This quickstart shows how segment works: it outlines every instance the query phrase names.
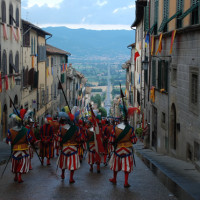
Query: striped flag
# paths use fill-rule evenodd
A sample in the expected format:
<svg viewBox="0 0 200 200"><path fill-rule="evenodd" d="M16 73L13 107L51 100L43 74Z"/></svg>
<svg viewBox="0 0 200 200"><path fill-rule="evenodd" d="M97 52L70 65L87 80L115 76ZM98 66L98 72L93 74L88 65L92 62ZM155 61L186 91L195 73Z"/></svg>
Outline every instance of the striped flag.
<svg viewBox="0 0 200 200"><path fill-rule="evenodd" d="M171 43L170 50L170 56L172 53L172 51L175 37L176 33L176 30L172 31Z"/></svg>
<svg viewBox="0 0 200 200"><path fill-rule="evenodd" d="M157 56L158 52L161 53L162 49L162 34L163 36L162 32L159 37L159 41L158 48L156 54Z"/></svg>
<svg viewBox="0 0 200 200"><path fill-rule="evenodd" d="M17 29L17 40L18 42L21 41L21 32L19 26Z"/></svg>
<svg viewBox="0 0 200 200"><path fill-rule="evenodd" d="M18 41L18 38L16 34L13 26L11 26L11 29L15 40Z"/></svg>
<svg viewBox="0 0 200 200"><path fill-rule="evenodd" d="M145 47L146 49L149 43L150 37L149 31L146 35L145 42Z"/></svg>
<svg viewBox="0 0 200 200"><path fill-rule="evenodd" d="M7 29L6 25L7 26L4 22L3 24L3 34L4 40L8 40Z"/></svg>
<svg viewBox="0 0 200 200"><path fill-rule="evenodd" d="M5 75L5 89L8 90L8 77L9 76Z"/></svg>
<svg viewBox="0 0 200 200"><path fill-rule="evenodd" d="M155 54L154 53L154 34L151 38L151 55Z"/></svg>

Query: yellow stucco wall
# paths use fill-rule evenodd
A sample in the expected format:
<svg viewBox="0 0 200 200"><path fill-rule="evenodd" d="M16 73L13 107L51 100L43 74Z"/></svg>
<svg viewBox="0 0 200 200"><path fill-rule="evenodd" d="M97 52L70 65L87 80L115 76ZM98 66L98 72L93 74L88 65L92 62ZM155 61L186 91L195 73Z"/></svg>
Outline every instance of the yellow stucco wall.
<svg viewBox="0 0 200 200"><path fill-rule="evenodd" d="M177 7L176 1L172 0L169 2L169 19L171 17L176 13ZM178 19L174 18L176 19L171 20L168 25L168 31L172 31L172 30L176 29L176 20Z"/></svg>
<svg viewBox="0 0 200 200"><path fill-rule="evenodd" d="M27 102L30 110L31 108L32 110L32 104L33 100L37 100L37 89L35 89L30 92L31 88L30 86L27 88L22 90L22 96L21 105L23 105L24 106ZM29 47L23 47L23 57L22 66L25 67L26 70L27 66L29 71L32 67L32 59L31 50L31 46ZM30 32L30 46L31 44L31 39L32 37L35 38L35 52L37 55L37 35L36 31L35 31L31 29ZM37 58L38 57L34 56L34 63L33 67L35 68L35 71L37 71Z"/></svg>

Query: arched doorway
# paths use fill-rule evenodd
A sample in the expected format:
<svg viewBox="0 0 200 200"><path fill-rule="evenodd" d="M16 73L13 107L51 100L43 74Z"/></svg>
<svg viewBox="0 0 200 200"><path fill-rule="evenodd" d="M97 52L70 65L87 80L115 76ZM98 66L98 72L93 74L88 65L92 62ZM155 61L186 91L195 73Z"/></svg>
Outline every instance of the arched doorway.
<svg viewBox="0 0 200 200"><path fill-rule="evenodd" d="M7 110L7 106L5 103L3 110L3 114L2 119L4 120L2 120L3 134L3 138L5 138L7 134L8 129L7 128L7 121L8 121L7 117L8 115Z"/></svg>
<svg viewBox="0 0 200 200"><path fill-rule="evenodd" d="M170 138L171 148L175 150L176 150L177 146L177 132L176 123L177 125L176 118L176 108L174 102L171 107L171 114L170 118L171 117L170 129L171 135L170 133Z"/></svg>

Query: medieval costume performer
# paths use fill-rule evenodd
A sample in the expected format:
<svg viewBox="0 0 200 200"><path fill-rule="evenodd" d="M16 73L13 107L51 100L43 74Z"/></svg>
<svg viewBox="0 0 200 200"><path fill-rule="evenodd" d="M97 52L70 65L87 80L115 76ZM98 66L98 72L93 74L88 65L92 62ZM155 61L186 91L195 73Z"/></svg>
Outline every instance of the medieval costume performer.
<svg viewBox="0 0 200 200"><path fill-rule="evenodd" d="M74 171L80 168L80 162L78 154L78 150L77 147L79 142L80 136L79 137L80 132L77 126L74 124L73 119L74 118L72 114L71 113L67 114L70 116L70 120L67 121L67 124L63 125L60 129L60 132L58 136L58 140L60 143L61 148L61 152L58 159L57 164L62 171L61 178L64 179L65 177L65 169L71 170L70 171L70 176L69 183L74 183L75 181L73 177L74 173Z"/></svg>
<svg viewBox="0 0 200 200"><path fill-rule="evenodd" d="M53 129L51 125L49 124L52 122L52 118L49 117L45 118L45 123L40 129L40 136L41 140L40 145L40 156L42 159L42 164L43 164L45 156L47 159L47 165L50 165L50 158L52 158L54 153L53 142Z"/></svg>
<svg viewBox="0 0 200 200"><path fill-rule="evenodd" d="M59 133L60 124L59 124L57 116L56 115L53 117L53 121L49 124L52 126L53 130L54 140L53 139L54 143L54 149L56 149L56 155L59 156L59 143L57 139L59 137L57 137Z"/></svg>
<svg viewBox="0 0 200 200"><path fill-rule="evenodd" d="M86 135L85 131L86 131L85 127L85 123L81 120L79 120L77 125L78 125L80 133L80 142L78 146L78 153L80 162L82 163L84 151L84 147L83 147L85 139L85 133Z"/></svg>
<svg viewBox="0 0 200 200"><path fill-rule="evenodd" d="M31 117L29 117L26 123L27 123L25 127L29 130L29 133L32 139L29 146L29 152L30 160L29 158L30 162L30 165L29 168L30 166L29 170L32 170L31 160L33 157L34 150L33 147L35 142L37 142L37 140L34 133L34 127L33 129L34 122Z"/></svg>
<svg viewBox="0 0 200 200"><path fill-rule="evenodd" d="M88 126L90 127L86 130L87 139L86 140L87 144L88 156L88 163L90 166L90 171L93 172L93 165L96 164L97 164L97 173L100 173L100 165L104 151L102 134L101 133L101 129L99 128L98 119L96 119L95 115L92 109L91 104L90 107L92 116L91 120Z"/></svg>
<svg viewBox="0 0 200 200"><path fill-rule="evenodd" d="M122 170L123 172L124 170L125 178L124 187L129 187L128 179L129 173L133 171L134 155L133 148L133 144L137 142L137 139L134 133L134 129L128 124L127 117L127 110L125 106L124 100L124 96L122 91L121 89L121 93L123 104L124 122L121 123L115 126L110 136L109 142L114 145L114 151L110 160L110 167L112 171L113 169L113 178L112 178L108 180L114 184L116 184L117 173Z"/></svg>
<svg viewBox="0 0 200 200"><path fill-rule="evenodd" d="M9 145L11 145L12 161L12 172L16 174L15 175L14 181L18 182L19 183L23 182L21 175L27 173L28 173L29 169L30 162L29 159L29 148L28 146L32 139L29 133L30 131L22 125L22 121L17 115L13 114L9 116L11 116L16 124L16 126L11 129L8 130L7 138L6 140Z"/></svg>

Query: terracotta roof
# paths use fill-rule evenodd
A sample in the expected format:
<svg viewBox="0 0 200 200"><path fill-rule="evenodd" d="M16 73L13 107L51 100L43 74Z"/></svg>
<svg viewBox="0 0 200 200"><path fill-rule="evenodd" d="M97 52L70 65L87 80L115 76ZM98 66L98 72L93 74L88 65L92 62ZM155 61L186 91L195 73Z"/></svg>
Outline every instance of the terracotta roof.
<svg viewBox="0 0 200 200"><path fill-rule="evenodd" d="M25 25L26 25L39 32L45 35L53 36L52 35L52 34L47 32L43 30L39 27L27 21L22 19L22 24Z"/></svg>
<svg viewBox="0 0 200 200"><path fill-rule="evenodd" d="M135 43L131 44L126 47L128 48L130 47L135 48Z"/></svg>
<svg viewBox="0 0 200 200"><path fill-rule="evenodd" d="M72 55L70 53L63 50L57 48L48 44L46 44L46 49L47 53L53 54L66 55Z"/></svg>
<svg viewBox="0 0 200 200"><path fill-rule="evenodd" d="M81 78L85 77L84 76L81 72L77 71L76 70L76 74Z"/></svg>

